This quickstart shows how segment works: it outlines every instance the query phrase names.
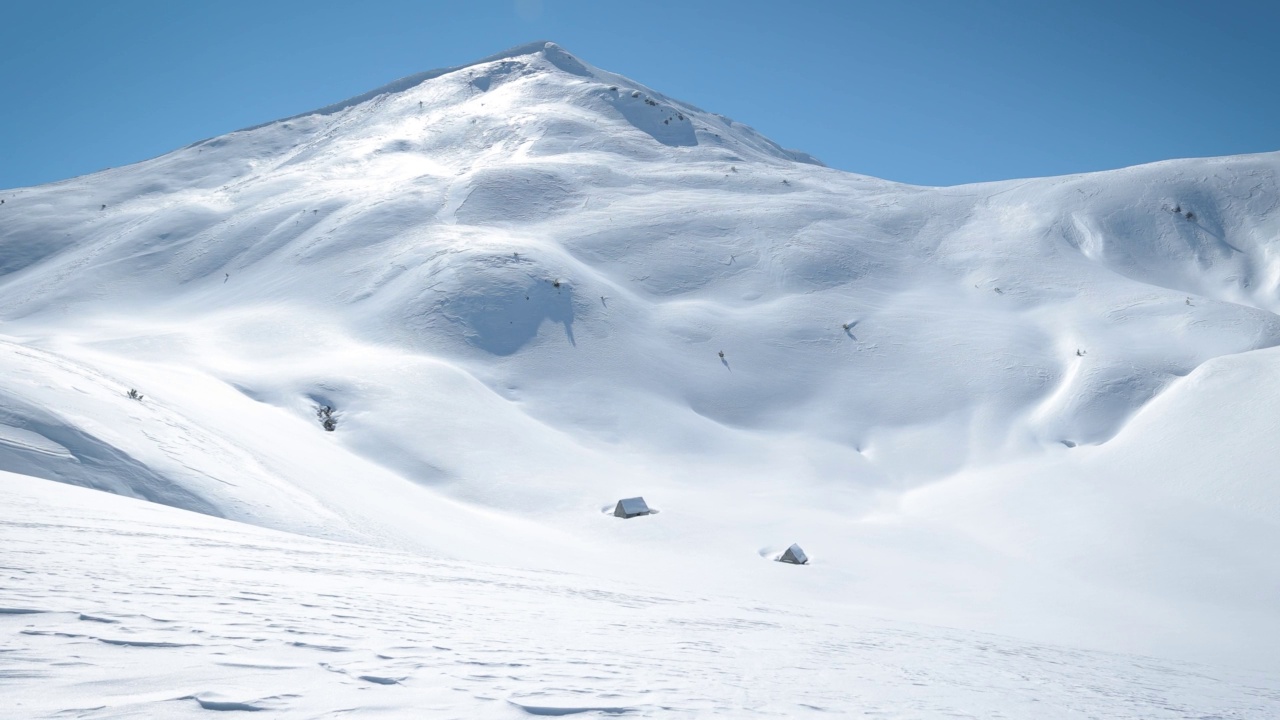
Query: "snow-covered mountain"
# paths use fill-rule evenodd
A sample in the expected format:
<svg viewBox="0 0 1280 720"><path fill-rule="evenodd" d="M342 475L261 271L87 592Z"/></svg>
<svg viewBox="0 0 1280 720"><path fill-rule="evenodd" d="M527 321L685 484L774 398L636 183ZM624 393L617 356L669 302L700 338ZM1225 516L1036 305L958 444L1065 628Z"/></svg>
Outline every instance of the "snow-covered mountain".
<svg viewBox="0 0 1280 720"><path fill-rule="evenodd" d="M1280 154L1176 161L1098 174L942 188L911 187L830 169L743 126L587 64L552 43L535 43L465 66L413 76L340 104L191 145L157 159L45 186L0 192L0 470L104 490L267 528L421 557L510 568L809 608L820 618L883 617L1004 633L1032 640L1278 670L1280 625L1280 487L1274 472L1280 393ZM617 498L643 495L660 513L623 522L608 514ZM794 541L813 559L805 568L767 562ZM335 408L336 430L322 429L316 407ZM33 491L11 475L14 498Z"/></svg>

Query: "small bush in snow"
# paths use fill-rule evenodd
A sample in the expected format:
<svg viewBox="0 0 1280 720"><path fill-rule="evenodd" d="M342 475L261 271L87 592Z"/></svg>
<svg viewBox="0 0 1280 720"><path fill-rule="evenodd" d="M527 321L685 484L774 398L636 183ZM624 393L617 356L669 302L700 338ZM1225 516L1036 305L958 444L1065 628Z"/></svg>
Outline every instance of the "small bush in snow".
<svg viewBox="0 0 1280 720"><path fill-rule="evenodd" d="M317 405L315 408L316 415L322 426L327 431L335 431L338 419L335 410L332 406L324 405Z"/></svg>
<svg viewBox="0 0 1280 720"><path fill-rule="evenodd" d="M128 391L127 396L128 398L133 400L142 401L144 396L135 389L131 389Z"/></svg>

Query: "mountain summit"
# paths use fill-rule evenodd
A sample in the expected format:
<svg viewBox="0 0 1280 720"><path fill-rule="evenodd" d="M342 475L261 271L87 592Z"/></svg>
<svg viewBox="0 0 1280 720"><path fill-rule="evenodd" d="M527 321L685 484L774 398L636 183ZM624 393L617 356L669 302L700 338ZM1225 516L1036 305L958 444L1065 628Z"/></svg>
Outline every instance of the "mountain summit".
<svg viewBox="0 0 1280 720"><path fill-rule="evenodd" d="M501 135L504 142L518 138L513 148L547 135L603 136L597 142L613 146L619 154L641 158L654 156L638 132L663 145L723 151L730 154L822 164L803 152L785 150L748 127L669 98L627 78L587 65L553 42L541 41L515 47L471 64L415 74L337 104L278 122L337 113L373 102L366 110L387 113L386 122L421 138L424 119L427 128L448 127L451 115L464 115L487 131L506 129L512 132ZM539 149L547 154L565 150L554 143L546 143ZM526 121L518 126L509 121L518 115ZM427 146L437 150L449 145ZM590 148L590 143L571 147Z"/></svg>
<svg viewBox="0 0 1280 720"><path fill-rule="evenodd" d="M1275 515L1280 503L1267 454L1280 439L1269 409L1279 397L1280 154L1170 162L1098 174L942 188L908 186L829 169L742 126L590 65L551 43L532 43L466 66L422 73L325 109L221 136L130 166L4 194L0 227L0 469L105 490L275 529L473 561L624 577L628 581L858 604L918 619L1145 651L1275 660L1275 598L1260 589L1280 578ZM620 498L642 496L657 513L620 524L608 512ZM811 559L780 583L772 556L797 542ZM1174 638L1150 618L1184 617L1186 632Z"/></svg>

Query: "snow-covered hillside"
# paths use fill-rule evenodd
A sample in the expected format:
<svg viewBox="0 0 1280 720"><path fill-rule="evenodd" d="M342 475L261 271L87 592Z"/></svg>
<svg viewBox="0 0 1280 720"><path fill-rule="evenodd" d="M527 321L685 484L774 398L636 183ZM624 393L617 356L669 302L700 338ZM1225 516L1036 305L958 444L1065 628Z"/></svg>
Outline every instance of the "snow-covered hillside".
<svg viewBox="0 0 1280 720"><path fill-rule="evenodd" d="M822 617L883 616L1015 635L1032 640L1280 670L1279 488L1273 471L1280 383L1280 154L1168 162L1106 173L945 188L911 187L828 169L806 154L781 148L749 128L591 66L553 44L533 43L464 67L425 73L328 108L201 142L156 159L54 184L0 193L0 470L100 489L267 528L437 558L721 596L824 609ZM623 522L607 514L617 498L643 495L660 513ZM794 541L813 558L805 568L767 562ZM315 407L336 408L336 431L322 429Z"/></svg>

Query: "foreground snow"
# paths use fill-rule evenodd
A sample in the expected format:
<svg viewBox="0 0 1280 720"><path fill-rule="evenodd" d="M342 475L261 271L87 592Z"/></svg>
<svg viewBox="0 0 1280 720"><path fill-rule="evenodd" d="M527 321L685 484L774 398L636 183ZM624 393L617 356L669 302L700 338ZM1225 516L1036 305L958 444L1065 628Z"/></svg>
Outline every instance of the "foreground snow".
<svg viewBox="0 0 1280 720"><path fill-rule="evenodd" d="M1280 713L1280 678L1190 664L1028 643L994 635L885 621L820 605L787 605L686 593L556 573L528 572L449 562L286 534L0 472L0 578L0 690L7 718L201 718L206 710L265 710L271 717L306 718L338 716L507 718L585 713L634 717L790 717L805 716L1091 718L1277 717ZM807 569L772 563L777 583Z"/></svg>

